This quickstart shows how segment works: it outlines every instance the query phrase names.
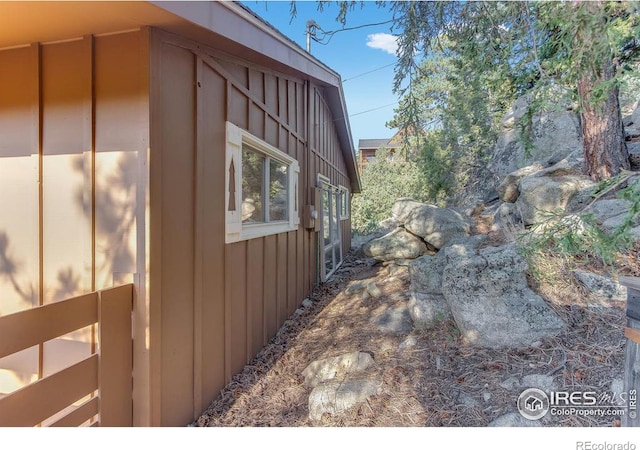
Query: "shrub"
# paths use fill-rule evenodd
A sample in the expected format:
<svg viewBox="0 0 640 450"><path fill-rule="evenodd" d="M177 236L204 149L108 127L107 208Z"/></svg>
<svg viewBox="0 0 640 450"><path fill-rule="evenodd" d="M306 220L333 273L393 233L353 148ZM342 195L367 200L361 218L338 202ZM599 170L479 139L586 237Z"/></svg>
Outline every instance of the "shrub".
<svg viewBox="0 0 640 450"><path fill-rule="evenodd" d="M378 226L379 222L390 216L392 205L397 198L409 197L419 201L426 201L425 188L425 181L416 162L394 155L390 155L387 149L381 148L376 151L376 158L367 163L362 170L361 176L362 186L362 193L355 196L352 202L352 227L355 232L362 235L375 231Z"/></svg>

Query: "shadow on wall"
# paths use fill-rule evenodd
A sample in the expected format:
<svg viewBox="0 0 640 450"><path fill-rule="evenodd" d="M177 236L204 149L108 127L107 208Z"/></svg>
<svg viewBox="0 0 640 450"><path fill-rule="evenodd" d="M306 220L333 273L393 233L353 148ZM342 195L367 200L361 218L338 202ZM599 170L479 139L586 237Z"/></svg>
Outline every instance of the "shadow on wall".
<svg viewBox="0 0 640 450"><path fill-rule="evenodd" d="M19 298L20 302L25 304L18 309L26 309L32 307L33 298L37 298L35 283L31 282L22 284L18 281L19 275L20 262L15 260L11 254L10 243L10 239L6 231L0 229L0 279L4 279L8 281ZM0 301L0 316L6 314L3 310L4 305Z"/></svg>
<svg viewBox="0 0 640 450"><path fill-rule="evenodd" d="M96 288L101 289L113 285L114 273L136 273L136 220L137 152L106 152L96 154L97 165L96 174L95 214L96 250ZM21 261L18 250L12 247L12 240L7 229L0 229L0 282L13 292L0 296L0 316L31 308L38 305L39 292L37 275L26 275L26 261ZM86 289L78 269L82 264L73 266L69 264L56 270L54 286L45 286L48 293L46 297L53 301L58 301L82 294ZM85 182L74 187L73 199L90 225L93 215L90 192L86 185L88 181L84 175ZM80 156L70 161L73 171L85 175L87 174L84 157Z"/></svg>
<svg viewBox="0 0 640 450"><path fill-rule="evenodd" d="M136 197L138 162L137 152L102 152L96 154L95 195L96 271L96 289L112 286L114 273L136 273L136 260L134 250L136 246ZM82 186L79 186L75 194L75 201L90 222L92 214L91 199L86 196ZM74 160L74 170L84 172L83 159Z"/></svg>

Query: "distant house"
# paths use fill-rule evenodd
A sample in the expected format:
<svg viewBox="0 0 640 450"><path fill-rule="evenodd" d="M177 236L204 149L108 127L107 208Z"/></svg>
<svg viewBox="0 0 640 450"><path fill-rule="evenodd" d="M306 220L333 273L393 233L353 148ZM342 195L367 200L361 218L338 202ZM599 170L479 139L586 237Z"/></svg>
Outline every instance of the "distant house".
<svg viewBox="0 0 640 450"><path fill-rule="evenodd" d="M0 2L0 315L6 335L17 314L44 311L72 297L126 283L132 285L133 336L121 336L132 345L132 399L123 407L137 426L179 426L196 419L226 384L256 355L317 285L335 272L350 248L351 225L348 208L351 195L361 189L340 76L240 4L220 1L46 2ZM0 412L28 409L11 394L24 385L59 373L59 362L76 354L93 358L80 369L95 375L95 356L102 344L91 329L79 337L64 337L13 352L0 340ZM53 329L69 315L43 313L40 322ZM101 394L81 407L86 412L109 400ZM55 377L58 388L74 387L75 378Z"/></svg>
<svg viewBox="0 0 640 450"><path fill-rule="evenodd" d="M380 139L360 139L358 145L358 166L361 168L368 162L375 158L377 150L381 148L386 148L393 154L400 147L399 142L395 137L390 138Z"/></svg>

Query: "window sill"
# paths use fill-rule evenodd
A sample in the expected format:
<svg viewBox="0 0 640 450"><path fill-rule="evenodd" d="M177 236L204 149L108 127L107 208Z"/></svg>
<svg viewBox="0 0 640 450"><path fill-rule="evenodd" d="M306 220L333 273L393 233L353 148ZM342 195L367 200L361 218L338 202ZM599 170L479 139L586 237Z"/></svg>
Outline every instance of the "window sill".
<svg viewBox="0 0 640 450"><path fill-rule="evenodd" d="M275 223L269 223L257 224L243 225L241 230L236 233L227 233L226 236L225 243L233 243L273 235L290 232L291 231L297 231L298 227L297 225L291 225L290 222L279 222Z"/></svg>

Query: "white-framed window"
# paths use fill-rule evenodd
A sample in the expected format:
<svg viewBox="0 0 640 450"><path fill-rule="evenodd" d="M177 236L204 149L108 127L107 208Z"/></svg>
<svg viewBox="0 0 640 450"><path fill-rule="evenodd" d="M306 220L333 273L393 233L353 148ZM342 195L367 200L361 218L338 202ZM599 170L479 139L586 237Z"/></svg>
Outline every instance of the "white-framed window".
<svg viewBox="0 0 640 450"><path fill-rule="evenodd" d="M338 186L339 192L339 214L340 220L349 220L349 203L350 197L348 188L341 185Z"/></svg>
<svg viewBox="0 0 640 450"><path fill-rule="evenodd" d="M296 160L280 150L227 121L226 126L225 216L226 220L225 242L229 243L296 230L299 224L298 195L299 166Z"/></svg>

